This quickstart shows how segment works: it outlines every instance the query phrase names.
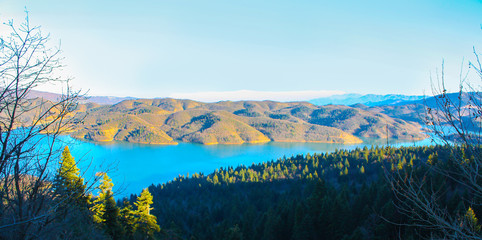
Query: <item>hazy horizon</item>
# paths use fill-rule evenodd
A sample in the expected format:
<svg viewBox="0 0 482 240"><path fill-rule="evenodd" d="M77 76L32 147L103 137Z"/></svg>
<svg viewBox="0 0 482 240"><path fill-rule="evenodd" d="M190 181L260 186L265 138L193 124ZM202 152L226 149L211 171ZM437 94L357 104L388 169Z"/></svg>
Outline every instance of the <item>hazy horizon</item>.
<svg viewBox="0 0 482 240"><path fill-rule="evenodd" d="M88 92L84 93L89 98L103 97L107 98L134 99L161 99L165 98L193 100L201 102L212 103L223 101L266 101L289 102L299 102L327 98L332 98L336 99L342 97L346 97L350 98L355 97L370 96L368 95L377 96L397 95L408 96L431 96L429 95L416 95L392 93L380 94L366 93L368 94L351 93L340 91L285 91L277 92L261 91L239 90L237 91L203 92L183 93L176 93L166 96L147 97L127 95L128 96L98 95L93 95ZM36 90L42 93L63 94L59 92Z"/></svg>

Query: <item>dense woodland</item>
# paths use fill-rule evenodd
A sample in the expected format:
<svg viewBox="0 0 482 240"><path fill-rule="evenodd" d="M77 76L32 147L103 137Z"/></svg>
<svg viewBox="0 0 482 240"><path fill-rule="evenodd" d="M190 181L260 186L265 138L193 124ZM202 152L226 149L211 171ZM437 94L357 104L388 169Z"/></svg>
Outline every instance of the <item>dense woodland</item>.
<svg viewBox="0 0 482 240"><path fill-rule="evenodd" d="M469 189L445 177L429 172L434 165L443 165L449 167L456 153L464 150L440 146L427 146L423 147L404 147L400 148L382 147L358 149L351 151L341 150L331 153L307 154L254 165L249 167L241 166L235 168L221 169L207 175L197 173L187 176L180 176L167 184L149 186L149 190L153 196L153 213L162 229L158 236L163 239L420 239L444 235L436 230L428 230L417 227L413 219L399 210L400 199L395 197L387 179L390 174L398 173L419 175L427 179L427 187L435 187L443 191L443 197L437 200L451 214L460 216L460 224L471 222L480 231L480 227L475 216L482 214L479 198L474 198Z"/></svg>
<svg viewBox="0 0 482 240"><path fill-rule="evenodd" d="M435 228L431 229L424 228L411 214L417 214L415 205L412 213L404 212L402 206L410 203L397 196L392 176L403 176L398 180L405 181L411 175L423 178L425 182L424 188L436 189L440 194L435 204L443 207L451 216L456 216L457 224L468 226L478 237L482 232L477 217L482 213L481 198L469 187L434 171L436 169L452 169L455 164L460 164L458 156L463 156L464 164L471 164L475 157L472 153L480 150L473 146L449 146L435 145L420 147L376 147L351 150L338 150L332 153L317 153L287 157L264 163L220 169L210 174L196 173L176 178L166 184L152 185L139 195L115 201L112 182L106 173L98 173L99 180L95 196L89 191L67 147L63 151L54 181L46 186L51 192L48 203L56 209L40 222L14 225L0 232L1 239L220 239L411 239L444 238L444 233ZM0 212L4 217L10 212L8 205L0 204Z"/></svg>

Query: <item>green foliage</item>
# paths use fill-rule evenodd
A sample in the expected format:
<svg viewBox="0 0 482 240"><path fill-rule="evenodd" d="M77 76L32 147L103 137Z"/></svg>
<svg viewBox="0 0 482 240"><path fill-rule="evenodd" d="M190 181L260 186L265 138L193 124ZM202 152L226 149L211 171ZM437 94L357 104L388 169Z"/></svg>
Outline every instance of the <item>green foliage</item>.
<svg viewBox="0 0 482 240"><path fill-rule="evenodd" d="M53 202L57 206L53 215L53 220L49 219L51 227L47 231L46 236L38 236L39 239L102 239L104 235L96 227L92 220L92 216L89 210L90 198L86 193L87 189L83 179L80 175L80 170L77 166L75 159L71 156L69 148L66 146L63 151L59 162L59 166L52 184L53 192Z"/></svg>
<svg viewBox="0 0 482 240"><path fill-rule="evenodd" d="M287 114L269 114L269 117L273 119L284 120L289 120L290 118L291 117Z"/></svg>
<svg viewBox="0 0 482 240"><path fill-rule="evenodd" d="M240 229L238 225L236 225L230 228L226 231L226 237L225 235L224 239L229 240L240 240L244 239L243 234Z"/></svg>
<svg viewBox="0 0 482 240"><path fill-rule="evenodd" d="M428 158L427 163L430 165L435 165L437 163L438 159L438 157L436 153L432 153L434 154L430 154Z"/></svg>
<svg viewBox="0 0 482 240"><path fill-rule="evenodd" d="M191 119L191 123L195 123L202 124L202 126L200 130L202 131L211 127L216 123L222 120L221 119L221 118L213 114L210 113L196 117L194 117Z"/></svg>
<svg viewBox="0 0 482 240"><path fill-rule="evenodd" d="M125 199L123 203L123 207L120 211L119 216L119 220L120 224L124 227L125 238L128 239L132 239L136 230L136 220L135 211L133 211L132 205L126 200Z"/></svg>
<svg viewBox="0 0 482 240"><path fill-rule="evenodd" d="M156 217L151 214L153 198L147 189L144 189L134 204L138 209L133 210L132 206L128 201L124 201L122 210L117 206L113 196L112 188L113 186L112 180L108 177L106 173L100 173L102 178L98 187L99 194L95 199L91 208L94 222L110 236L114 239L154 239L154 234L160 231L160 228L156 221Z"/></svg>
<svg viewBox="0 0 482 240"><path fill-rule="evenodd" d="M136 222L135 227L136 231L144 236L148 236L151 238L153 238L155 232L159 232L160 228L156 220L155 216L151 215L150 211L154 208L150 207L153 203L153 198L148 189L147 188L142 191L135 204L137 206L137 210L135 211L136 217Z"/></svg>
<svg viewBox="0 0 482 240"><path fill-rule="evenodd" d="M105 197L105 203L104 210L102 213L102 223L103 227L107 234L108 234L114 239L119 239L123 236L124 232L124 230L119 220L119 213L120 211L116 204L111 191L107 191Z"/></svg>
<svg viewBox="0 0 482 240"><path fill-rule="evenodd" d="M65 208L68 204L72 204L79 208L83 209L88 207L89 201L89 197L85 193L86 189L83 178L81 178L79 168L77 167L75 159L71 156L69 148L66 146L62 153L60 162L60 166L55 177L53 185L56 195L58 196L61 208Z"/></svg>
<svg viewBox="0 0 482 240"><path fill-rule="evenodd" d="M111 198L113 198L113 195L112 188L114 185L111 180L106 173L99 173L99 175L103 177L100 181L100 185L96 188L99 190L99 195L94 199L93 204L94 204L91 208L92 213L93 211L93 216L94 222L102 224L105 220L104 217L104 213L106 209L106 205L107 201Z"/></svg>
<svg viewBox="0 0 482 240"><path fill-rule="evenodd" d="M168 183L144 189L135 202L136 210L125 200L121 210L116 204L113 195L111 179L104 172L98 188L100 194L95 198L91 208L95 224L113 239L155 239L161 237L180 239L192 238L197 239L392 239L396 238L409 239L429 238L433 232L415 231L410 224L417 224L408 215L399 213L396 206L403 203L393 195L384 177L390 170L397 174L411 174L418 177L423 177L427 187L435 187L437 191L443 193L436 203L445 208L448 214L456 215L459 226L468 226L479 234L482 230L477 218L482 211L478 204L468 208L474 201L467 197L471 190L453 180L444 179L430 171L433 165L443 169L453 169L453 164L469 164L473 156L464 152L465 163L451 157L463 152L463 148L450 148L442 146L392 148L386 147L358 148L352 151L340 150L330 153L298 155L273 161L245 166L222 168L208 175L200 173L179 177ZM80 177L74 160L66 147L62 156L58 177L54 183L58 192L76 193ZM395 226L389 222L403 223Z"/></svg>
<svg viewBox="0 0 482 240"><path fill-rule="evenodd" d="M417 231L409 225L414 224L409 216L399 213L396 206L401 204L394 196L385 179L386 169L390 170L391 166L402 175L411 171L418 176L424 176L425 171L430 169L426 163L430 155L438 157L438 164L446 163L450 157L452 149L442 146L392 148L386 147L358 148L352 151L340 150L330 153L299 155L268 162L244 166L222 168L210 174L194 173L191 178L182 176L168 183L149 187L154 199L153 212L164 233L176 232L186 239L228 239L312 239L421 239L430 237L431 232ZM432 174L428 174L425 181L445 190L439 204L446 206L449 213L453 214L459 211L465 212L463 196L467 190L453 182L438 178ZM478 206L473 208L474 214L464 218L465 224L470 222L475 226L479 226L476 216L482 209ZM403 223L403 225L394 225L389 222ZM396 169L400 165L403 169Z"/></svg>
<svg viewBox="0 0 482 240"><path fill-rule="evenodd" d="M246 109L243 109L235 111L234 110L233 114L241 116L250 117L258 117L263 116L259 113L251 110Z"/></svg>
<svg viewBox="0 0 482 240"><path fill-rule="evenodd" d="M68 146L66 146L63 151L61 157L60 166L58 176L64 179L66 187L75 187L78 183L80 171L78 167L77 168L75 160L71 155Z"/></svg>
<svg viewBox="0 0 482 240"><path fill-rule="evenodd" d="M478 220L475 214L473 209L470 206L464 216L465 217L466 223L469 227L471 229L475 232L480 232L482 227L482 226L478 224Z"/></svg>

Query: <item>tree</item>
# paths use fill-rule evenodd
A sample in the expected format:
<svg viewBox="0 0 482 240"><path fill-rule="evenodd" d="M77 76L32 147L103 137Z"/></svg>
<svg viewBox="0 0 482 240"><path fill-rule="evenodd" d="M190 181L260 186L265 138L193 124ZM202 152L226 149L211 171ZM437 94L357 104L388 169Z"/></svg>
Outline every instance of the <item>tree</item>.
<svg viewBox="0 0 482 240"><path fill-rule="evenodd" d="M433 140L438 143L444 145L450 149L448 158L442 160L438 154L431 154L427 161L407 169L398 169L391 173L387 171L386 175L397 200L397 209L412 221L409 225L424 231L429 231L432 238L467 239L482 239L482 233L477 224L477 212L472 209L479 209L478 214L482 214L480 202L482 198L482 123L482 97L480 89L472 86L469 82L474 80L482 82L482 65L479 59L479 55L474 48L475 61L469 62L467 71L460 74L459 92L449 93L445 86L444 64L442 70L432 85L433 98L425 99L425 112L423 116L423 122L430 128ZM448 194L460 195L459 210L451 210L445 200Z"/></svg>
<svg viewBox="0 0 482 240"><path fill-rule="evenodd" d="M102 238L105 236L94 225L92 219L92 215L89 210L90 198L86 193L88 187L84 184L84 180L80 175L80 170L77 166L75 159L72 156L67 145L62 152L58 170L52 186L53 193L53 201L58 204L55 215L51 218L54 220L52 226L49 227L45 237L48 238L55 236L59 239L91 239Z"/></svg>
<svg viewBox="0 0 482 240"><path fill-rule="evenodd" d="M114 198L112 189L114 185L111 180L105 172L103 172L96 175L103 177L102 178L99 185L97 188L99 191L99 195L94 199L93 204L90 210L92 211L93 215L93 221L99 225L104 231L114 239L120 239L124 233L124 229L121 224L120 210L116 203Z"/></svg>
<svg viewBox="0 0 482 240"><path fill-rule="evenodd" d="M144 188L137 200L134 204L135 204L137 208L136 213L137 218L136 229L138 233L142 234L142 236L147 236L151 238L153 237L154 232L159 232L160 228L156 220L155 216L151 215L150 211L152 210L151 204L153 204L153 198L148 189Z"/></svg>
<svg viewBox="0 0 482 240"><path fill-rule="evenodd" d="M101 224L105 222L104 214L106 210L106 206L111 197L113 200L113 194L112 189L114 185L112 182L112 179L108 177L107 173L101 172L103 173L98 173L97 175L102 177L102 178L98 187L97 188L99 191L99 195L95 198L93 202L93 207L92 205L91 210L93 213L93 218L94 222Z"/></svg>
<svg viewBox="0 0 482 240"><path fill-rule="evenodd" d="M220 184L219 179L217 175L217 174L216 172L213 176L213 184L215 185Z"/></svg>
<svg viewBox="0 0 482 240"><path fill-rule="evenodd" d="M54 180L54 174L49 170L55 162L54 160L60 150L56 146L58 136L69 129L73 122L72 113L76 109L78 101L82 96L69 87L69 79L61 77L58 73L62 67L59 47L53 48L48 45L50 38L42 34L40 27L30 25L28 12L24 22L18 25L12 20L6 23L11 32L0 36L0 182L0 199L2 203L0 210L0 236L14 236L18 239L24 239L40 234L49 224L48 218L54 214L58 205L51 198L49 183ZM34 97L33 90L38 87L52 86L53 84L62 85L65 92L54 102Z"/></svg>
<svg viewBox="0 0 482 240"><path fill-rule="evenodd" d="M123 226L125 230L125 238L128 239L132 239L136 230L135 228L136 222L136 217L131 204L125 199L123 202L123 207L120 211L120 222L121 226Z"/></svg>
<svg viewBox="0 0 482 240"><path fill-rule="evenodd" d="M120 210L117 206L111 191L107 191L106 194L105 199L106 197L104 209L102 216L104 230L114 239L120 239L122 235L123 237L124 230L121 225L119 221L119 214Z"/></svg>
<svg viewBox="0 0 482 240"><path fill-rule="evenodd" d="M226 235L224 239L229 240L240 240L244 239L243 236L243 234L240 229L238 225L236 225L232 227L228 229L227 228L225 235Z"/></svg>
<svg viewBox="0 0 482 240"><path fill-rule="evenodd" d="M85 194L86 190L86 187L83 179L80 175L80 169L78 168L74 158L71 156L69 148L66 146L63 151L61 156L60 165L58 172L53 185L55 193L56 193L57 201L61 202L61 203L67 211L66 206L72 204L76 207L84 209L88 208L89 201L89 197Z"/></svg>

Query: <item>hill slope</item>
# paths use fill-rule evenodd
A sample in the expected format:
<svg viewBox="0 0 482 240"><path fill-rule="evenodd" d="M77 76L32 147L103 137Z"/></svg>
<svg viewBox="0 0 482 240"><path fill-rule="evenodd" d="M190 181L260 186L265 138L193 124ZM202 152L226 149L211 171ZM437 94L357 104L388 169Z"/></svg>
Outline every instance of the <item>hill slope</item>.
<svg viewBox="0 0 482 240"><path fill-rule="evenodd" d="M365 137L386 138L388 129L388 137L413 140L425 138L418 124L392 118L384 114L345 106L318 106L305 102L297 102L285 103L270 101L250 101L207 103L188 100L167 99L148 99L128 100L112 105L103 106L92 104L81 105L75 117L83 120L77 125L72 134L75 138L97 141L122 141L155 144L176 144L176 141L191 142L206 144L226 144L259 143L272 141L287 142L316 142L354 144L362 141L357 137Z"/></svg>

